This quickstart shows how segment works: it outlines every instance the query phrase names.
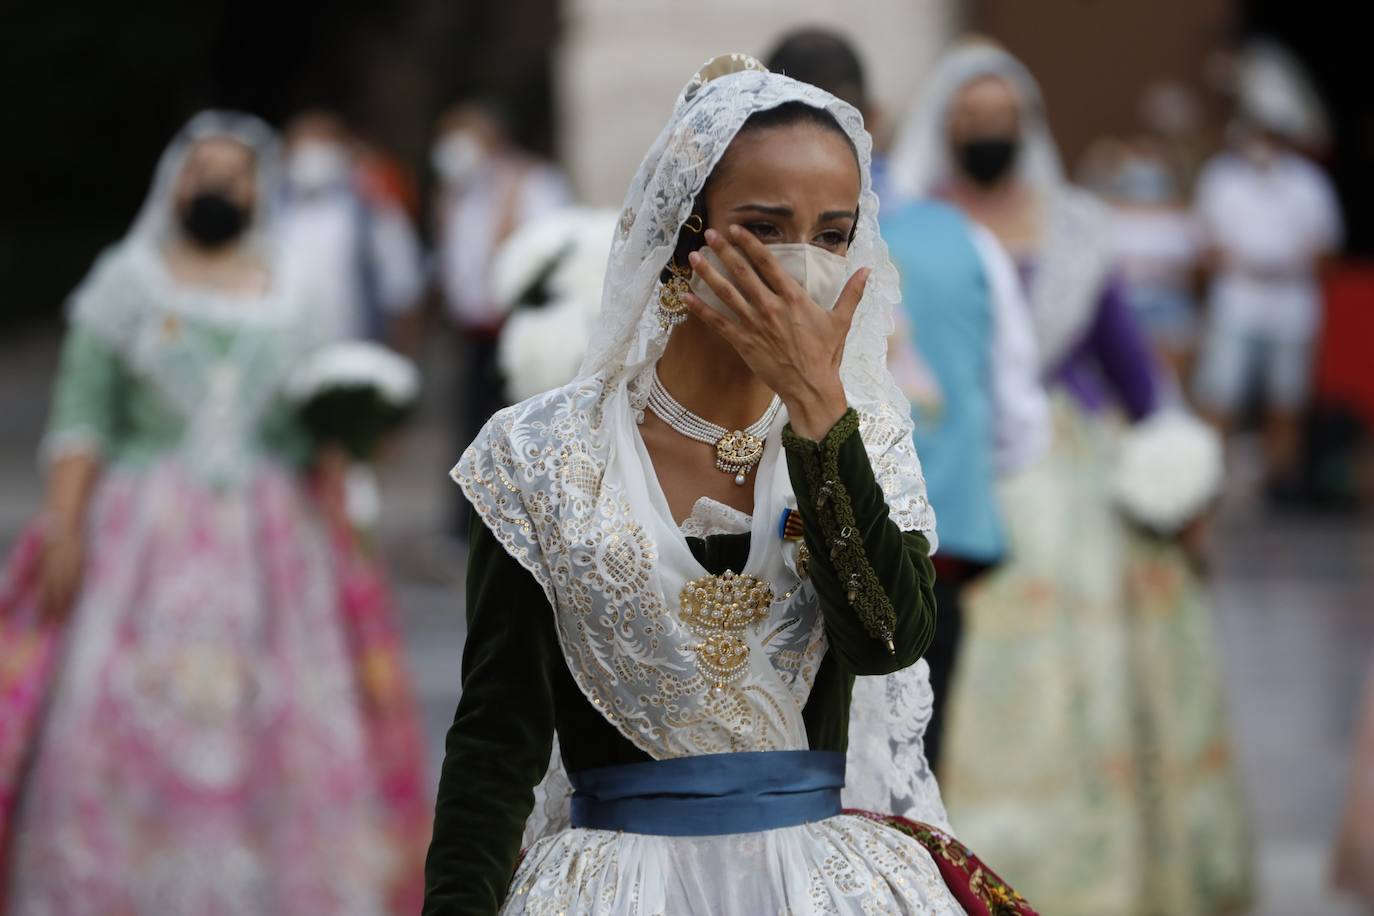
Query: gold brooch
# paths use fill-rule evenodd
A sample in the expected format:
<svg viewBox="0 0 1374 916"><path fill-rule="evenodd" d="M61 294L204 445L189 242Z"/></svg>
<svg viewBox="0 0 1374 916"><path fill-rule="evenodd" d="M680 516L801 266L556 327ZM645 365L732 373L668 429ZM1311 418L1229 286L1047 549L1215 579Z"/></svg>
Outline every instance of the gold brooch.
<svg viewBox="0 0 1374 916"><path fill-rule="evenodd" d="M744 478L761 459L765 445L764 439L748 431L736 430L726 434L715 443L716 457L716 467L724 473L735 475L737 484L742 484Z"/></svg>
<svg viewBox="0 0 1374 916"><path fill-rule="evenodd" d="M766 581L750 575L739 575L728 571L719 576L709 575L687 582L680 594L680 616L690 632L703 639L694 648L699 668L718 690L743 676L751 651L744 638L744 628L766 619L773 601L773 590Z"/></svg>

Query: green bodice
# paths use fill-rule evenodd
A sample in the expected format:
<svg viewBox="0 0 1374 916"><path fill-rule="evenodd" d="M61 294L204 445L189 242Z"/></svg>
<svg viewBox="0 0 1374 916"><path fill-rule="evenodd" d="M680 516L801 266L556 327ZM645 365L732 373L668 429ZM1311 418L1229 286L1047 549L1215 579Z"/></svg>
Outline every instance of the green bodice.
<svg viewBox="0 0 1374 916"><path fill-rule="evenodd" d="M74 299L69 332L64 344L44 449L49 458L76 449L96 451L107 464L129 467L178 454L200 475L219 483L232 482L259 458L297 464L308 456L309 442L282 396L282 384L289 371L315 342L301 306L283 296L237 297L188 289L174 284L149 260L157 255L118 249L102 258Z"/></svg>

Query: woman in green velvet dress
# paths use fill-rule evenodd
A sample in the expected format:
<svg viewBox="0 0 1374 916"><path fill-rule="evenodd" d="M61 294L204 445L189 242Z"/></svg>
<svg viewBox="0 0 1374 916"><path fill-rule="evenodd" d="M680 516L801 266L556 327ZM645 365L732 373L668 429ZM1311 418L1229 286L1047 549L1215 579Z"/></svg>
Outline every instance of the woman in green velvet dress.
<svg viewBox="0 0 1374 916"><path fill-rule="evenodd" d="M904 400L884 364L898 280L878 231L868 168L871 144L857 111L824 92L768 72L747 57L715 59L689 83L631 187L612 248L599 331L575 381L496 414L453 472L473 507L463 694L449 735L427 871L426 913L917 913L1026 912L1025 905L950 838L919 824L840 812L849 699L855 674L882 675L914 664L932 637L932 524ZM520 839L556 735L573 788L571 827L540 839L521 858Z"/></svg>

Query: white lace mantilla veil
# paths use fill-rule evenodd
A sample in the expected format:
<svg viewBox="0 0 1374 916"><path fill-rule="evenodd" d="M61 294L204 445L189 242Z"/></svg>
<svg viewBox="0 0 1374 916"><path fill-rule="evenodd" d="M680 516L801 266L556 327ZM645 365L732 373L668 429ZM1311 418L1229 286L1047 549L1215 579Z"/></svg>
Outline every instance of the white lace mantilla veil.
<svg viewBox="0 0 1374 916"><path fill-rule="evenodd" d="M952 166L946 130L950 105L960 89L983 77L997 77L1009 84L1020 99L1020 142L1015 167L1017 178L1037 196L1046 221L1027 295L1044 370L1056 369L1092 322L1102 287L1112 269L1107 209L1090 194L1071 185L1065 178L1058 148L1050 131L1039 86L1025 65L1000 47L982 38L961 43L940 59L899 130L888 162L890 187L898 198L915 199L933 195L948 181Z"/></svg>
<svg viewBox="0 0 1374 916"><path fill-rule="evenodd" d="M851 270L873 269L847 341L841 374L851 405L861 414L861 433L894 522L904 530L926 532L934 544L934 521L914 447L907 400L886 368L886 348L900 294L898 276L878 231L878 202L869 178L872 144L858 110L819 89L768 71L747 55L727 55L707 63L682 90L670 120L640 164L622 209L607 268L599 324L575 381L496 414L452 472L480 516L511 555L539 581L555 611L563 651L580 689L627 739L654 758L789 745L709 741L671 722L691 722L696 697L673 694L671 720L641 697L627 694L637 673L632 665L649 651L627 640L625 619L648 614L643 608L649 578L616 579L614 566L624 569L639 550L661 563L670 550L645 540L643 528L633 520L613 545L614 557L603 550L570 563L553 562L554 556L587 552L589 518L602 528L613 488L606 473L616 460L611 428L643 403L649 370L663 353L668 337L655 309L661 271L673 253L682 226L713 169L749 115L796 101L831 113L853 143L862 166L860 218L848 256ZM525 834L526 843L567 826L569 787L556 744L549 774L535 792L536 804ZM814 639L777 654L801 656L790 703L803 702L825 644L817 613ZM918 812L928 821L945 822L919 743L925 720L914 718L903 724L914 734L915 778L927 781L938 808ZM595 642L590 632L600 620L583 605L588 596L613 605L622 621ZM924 664L903 672L917 694L931 692ZM672 636L659 631L654 638L659 666L673 667L660 646ZM770 440L784 484L786 472L775 429ZM893 755L878 760L867 754L857 765L890 768ZM795 600L816 602L814 590L803 587ZM791 735L792 746L805 747L805 731ZM618 655L603 652L616 639L624 645ZM659 681L678 682L678 675L655 676ZM637 604L622 608L628 594ZM576 618L577 630L563 624Z"/></svg>
<svg viewBox="0 0 1374 916"><path fill-rule="evenodd" d="M703 67L681 92L672 117L649 150L636 173L623 206L606 273L600 319L577 379L635 379L643 368L656 362L668 342L653 306L660 273L675 249L681 227L706 181L746 118L788 102L800 102L830 112L852 141L860 158L862 177L859 223L847 257L852 270L871 266L872 272L847 341L840 376L856 408L864 403L891 413L910 433L909 405L885 365L886 341L893 330L895 308L900 299L899 279L877 227L878 199L871 186L872 141L856 109L820 89L768 71L752 56L736 54L716 58ZM922 516L905 519L914 528L934 530L933 519L923 505Z"/></svg>
<svg viewBox="0 0 1374 916"><path fill-rule="evenodd" d="M94 319L113 333L128 317L98 304L107 297L112 282L111 273L124 274L127 266L137 266L142 280L157 283L165 292L172 284L166 272L158 269L161 248L177 231L174 201L175 187L191 150L197 143L214 137L236 141L255 153L256 202L241 244L250 245L275 276L274 287L285 286L282 250L275 240L282 174L280 144L273 128L254 116L237 112L208 110L195 115L181 128L159 158L148 195L126 235L106 250L66 302L69 315L78 320ZM282 317L275 302L262 309L245 297L234 297L234 303L222 303L245 319ZM209 307L213 296L202 296L200 305ZM176 292L195 297L195 291L184 287Z"/></svg>

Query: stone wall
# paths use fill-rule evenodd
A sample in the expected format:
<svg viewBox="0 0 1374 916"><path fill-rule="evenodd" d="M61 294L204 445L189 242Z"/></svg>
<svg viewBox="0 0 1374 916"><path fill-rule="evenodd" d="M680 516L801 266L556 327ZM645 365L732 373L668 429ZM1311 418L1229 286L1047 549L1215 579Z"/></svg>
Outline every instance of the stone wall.
<svg viewBox="0 0 1374 916"><path fill-rule="evenodd" d="M871 95L887 118L878 120L874 131L881 135L883 122L900 116L912 96L917 79L930 68L939 50L956 29L956 0L852 0L842 3L793 0L565 0L562 41L554 67L561 156L582 198L596 205L618 206L643 154L666 121L678 92L702 62L719 53L742 51L763 57L782 34L802 25L833 26L855 42L864 59Z"/></svg>

